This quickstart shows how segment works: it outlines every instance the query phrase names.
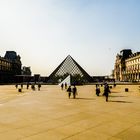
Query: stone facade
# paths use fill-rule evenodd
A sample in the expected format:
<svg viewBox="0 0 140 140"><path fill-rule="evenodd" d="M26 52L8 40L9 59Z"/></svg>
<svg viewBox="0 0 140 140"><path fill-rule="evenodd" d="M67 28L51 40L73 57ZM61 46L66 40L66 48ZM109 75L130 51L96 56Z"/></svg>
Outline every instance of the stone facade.
<svg viewBox="0 0 140 140"><path fill-rule="evenodd" d="M117 54L115 64L114 72L114 76L115 80L120 81L140 81L140 52L132 53L133 52L129 49L125 49L127 50L123 50L119 53L121 54Z"/></svg>
<svg viewBox="0 0 140 140"><path fill-rule="evenodd" d="M30 75L31 77L31 71L30 67L23 66L22 71L22 75Z"/></svg>
<svg viewBox="0 0 140 140"><path fill-rule="evenodd" d="M0 57L0 83L9 83L14 82L14 76L17 75L21 75L21 67L22 65L20 60L20 56L15 53L17 52L11 51L6 51L6 53L4 57Z"/></svg>

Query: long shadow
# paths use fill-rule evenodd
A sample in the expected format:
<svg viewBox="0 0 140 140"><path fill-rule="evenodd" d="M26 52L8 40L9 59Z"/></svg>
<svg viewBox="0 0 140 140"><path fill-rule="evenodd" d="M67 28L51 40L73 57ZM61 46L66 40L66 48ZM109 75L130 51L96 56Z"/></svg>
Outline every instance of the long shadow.
<svg viewBox="0 0 140 140"><path fill-rule="evenodd" d="M113 93L118 93L120 92L112 91L110 92Z"/></svg>
<svg viewBox="0 0 140 140"><path fill-rule="evenodd" d="M120 95L121 96L117 95L119 96L115 95L111 96L113 95L109 95L109 97L129 97L127 96L122 96Z"/></svg>
<svg viewBox="0 0 140 140"><path fill-rule="evenodd" d="M111 102L124 103L132 103L134 102L124 101L114 101L110 100L107 102Z"/></svg>
<svg viewBox="0 0 140 140"><path fill-rule="evenodd" d="M74 98L77 99L88 100L96 100L93 98L82 98L76 97L78 98Z"/></svg>

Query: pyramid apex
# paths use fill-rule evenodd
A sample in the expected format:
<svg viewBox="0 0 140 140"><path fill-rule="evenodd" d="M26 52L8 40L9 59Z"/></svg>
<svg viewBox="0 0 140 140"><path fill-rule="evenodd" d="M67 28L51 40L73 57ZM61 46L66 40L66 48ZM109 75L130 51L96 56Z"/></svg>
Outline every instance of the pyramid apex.
<svg viewBox="0 0 140 140"><path fill-rule="evenodd" d="M69 55L65 58L72 58L71 55Z"/></svg>

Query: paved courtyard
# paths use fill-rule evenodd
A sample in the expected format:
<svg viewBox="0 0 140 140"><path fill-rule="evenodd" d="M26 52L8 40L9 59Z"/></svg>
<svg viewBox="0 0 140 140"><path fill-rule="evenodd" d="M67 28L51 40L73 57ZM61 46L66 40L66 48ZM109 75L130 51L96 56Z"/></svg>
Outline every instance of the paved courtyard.
<svg viewBox="0 0 140 140"><path fill-rule="evenodd" d="M67 91L63 90L63 92L58 85L43 85L40 91L32 91L31 89L27 90L25 86L24 86L22 94L12 85L9 86L0 86L0 139L3 140L140 140L140 94L139 85L118 85L114 88L111 89L111 93L109 98L109 102L105 102L105 97L102 96L98 97L95 94L95 85L77 86L78 92L77 99L68 99ZM129 92L125 92L125 87L129 88Z"/></svg>

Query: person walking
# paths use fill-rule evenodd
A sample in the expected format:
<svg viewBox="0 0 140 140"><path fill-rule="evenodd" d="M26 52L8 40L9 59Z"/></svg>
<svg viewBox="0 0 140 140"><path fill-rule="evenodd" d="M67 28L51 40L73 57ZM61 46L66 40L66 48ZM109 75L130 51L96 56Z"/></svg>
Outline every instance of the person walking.
<svg viewBox="0 0 140 140"><path fill-rule="evenodd" d="M96 95L99 96L100 92L100 87L98 86L100 85L96 86Z"/></svg>
<svg viewBox="0 0 140 140"><path fill-rule="evenodd" d="M63 90L64 84L62 82L61 87L62 91Z"/></svg>
<svg viewBox="0 0 140 140"><path fill-rule="evenodd" d="M110 91L108 84L105 84L104 93L104 94L106 98L106 102L108 102L108 98Z"/></svg>
<svg viewBox="0 0 140 140"><path fill-rule="evenodd" d="M67 83L65 81L65 89L67 89Z"/></svg>
<svg viewBox="0 0 140 140"><path fill-rule="evenodd" d="M71 86L69 86L67 90L68 94L69 99L70 98L72 90L71 91Z"/></svg>
<svg viewBox="0 0 140 140"><path fill-rule="evenodd" d="M75 99L76 98L77 90L76 86L74 85L72 92L73 92L73 98Z"/></svg>
<svg viewBox="0 0 140 140"><path fill-rule="evenodd" d="M23 89L23 84L21 84L21 89Z"/></svg>
<svg viewBox="0 0 140 140"><path fill-rule="evenodd" d="M31 87L34 92L35 90L35 84L32 84Z"/></svg>
<svg viewBox="0 0 140 140"><path fill-rule="evenodd" d="M38 91L40 91L41 85L39 82L38 87Z"/></svg>
<svg viewBox="0 0 140 140"><path fill-rule="evenodd" d="M27 83L27 89L29 89L29 83Z"/></svg>

